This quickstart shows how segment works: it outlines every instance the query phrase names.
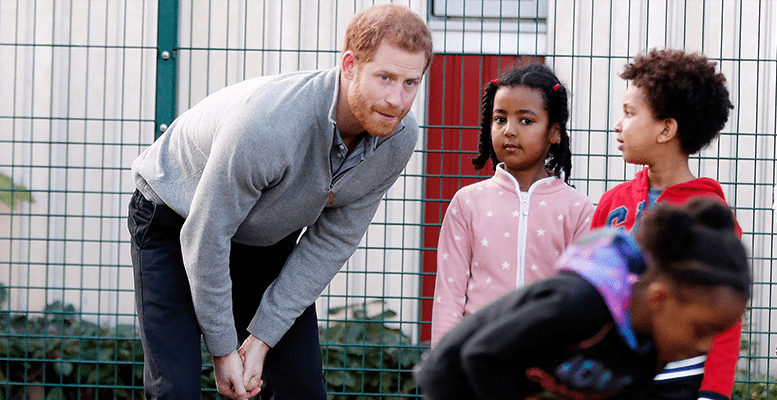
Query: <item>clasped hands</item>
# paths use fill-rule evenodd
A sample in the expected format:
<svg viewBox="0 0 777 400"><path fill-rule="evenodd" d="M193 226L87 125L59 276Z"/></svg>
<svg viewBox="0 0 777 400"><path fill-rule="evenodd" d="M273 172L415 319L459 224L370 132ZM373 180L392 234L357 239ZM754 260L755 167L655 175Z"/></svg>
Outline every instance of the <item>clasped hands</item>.
<svg viewBox="0 0 777 400"><path fill-rule="evenodd" d="M254 335L250 335L243 343L238 350L224 356L214 357L214 367L216 386L219 393L235 400L242 400L254 397L260 392L262 384L261 376L266 355L270 347Z"/></svg>

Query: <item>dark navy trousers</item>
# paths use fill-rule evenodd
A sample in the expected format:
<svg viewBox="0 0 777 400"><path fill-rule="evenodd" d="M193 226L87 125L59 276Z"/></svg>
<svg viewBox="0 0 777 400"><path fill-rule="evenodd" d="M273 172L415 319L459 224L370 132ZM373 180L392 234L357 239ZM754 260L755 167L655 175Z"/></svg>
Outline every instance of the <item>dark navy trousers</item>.
<svg viewBox="0 0 777 400"><path fill-rule="evenodd" d="M131 254L134 271L135 297L144 356L144 384L146 397L150 399L201 399L201 334L194 311L188 279L184 269L179 236L184 219L166 206L154 204L136 190L129 204L128 226L131 240ZM264 386L259 397L263 399L281 400L326 399L315 305L311 305L295 322L275 347L268 352L263 371ZM240 343L251 334L246 330L256 311L264 291L277 276L295 245L300 232L295 232L274 245L265 247L241 245L233 242L230 254L230 273L232 280L233 313Z"/></svg>

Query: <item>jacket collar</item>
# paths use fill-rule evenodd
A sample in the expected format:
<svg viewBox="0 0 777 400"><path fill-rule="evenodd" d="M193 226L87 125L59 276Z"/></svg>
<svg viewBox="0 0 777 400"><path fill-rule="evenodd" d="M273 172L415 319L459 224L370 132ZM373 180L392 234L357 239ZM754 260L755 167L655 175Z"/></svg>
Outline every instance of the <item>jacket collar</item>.
<svg viewBox="0 0 777 400"><path fill-rule="evenodd" d="M521 193L520 185L515 177L507 171L505 169L503 163L499 163L496 170L493 178L498 185L516 194ZM536 181L529 188L528 193L551 193L561 189L566 185L563 179L560 179L554 176L550 176Z"/></svg>

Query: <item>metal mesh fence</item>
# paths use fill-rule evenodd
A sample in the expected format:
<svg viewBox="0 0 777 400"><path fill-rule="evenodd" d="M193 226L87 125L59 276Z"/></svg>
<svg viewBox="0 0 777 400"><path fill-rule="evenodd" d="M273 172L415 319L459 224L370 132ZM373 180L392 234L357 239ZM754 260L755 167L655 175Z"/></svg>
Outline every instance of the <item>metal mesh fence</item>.
<svg viewBox="0 0 777 400"><path fill-rule="evenodd" d="M142 398L142 352L136 329L125 207L135 186L129 174L130 163L181 112L222 87L256 76L336 66L346 24L355 12L380 1L356 0L0 0L0 286L0 398ZM419 398L410 371L428 345L437 235L450 198L458 188L488 176L474 171L469 160L476 150L480 91L484 83L517 62L543 62L553 68L571 90L571 131L574 153L572 183L596 203L604 191L632 177L639 167L623 164L612 133L626 85L617 75L627 61L646 49L670 47L706 53L726 76L735 108L719 140L690 159L694 174L719 180L742 228L756 280L743 334L744 343L734 398L765 398L777 396L773 272L776 256L774 207L777 149L777 2L750 0L396 0L420 14L433 30L436 56L412 111L423 124L424 135L404 174L387 194L359 248L317 302L327 385L332 398ZM203 371L204 397L215 397L212 370L207 359Z"/></svg>

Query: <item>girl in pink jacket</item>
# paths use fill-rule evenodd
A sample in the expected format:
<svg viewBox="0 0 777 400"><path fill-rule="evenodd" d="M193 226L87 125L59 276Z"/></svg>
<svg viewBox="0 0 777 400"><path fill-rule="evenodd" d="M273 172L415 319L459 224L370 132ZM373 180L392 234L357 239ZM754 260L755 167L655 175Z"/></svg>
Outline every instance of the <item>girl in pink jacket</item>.
<svg viewBox="0 0 777 400"><path fill-rule="evenodd" d="M566 126L569 115L566 89L550 69L540 64L532 64L522 68L514 69L491 81L484 89L479 154L472 161L476 169L482 169L490 158L496 169L493 178L459 189L450 203L442 224L438 246L436 287L432 319L432 346L436 344L445 333L462 318L511 290L551 275L554 262L564 249L589 230L593 208L589 199L568 184L571 167L571 151Z"/></svg>

